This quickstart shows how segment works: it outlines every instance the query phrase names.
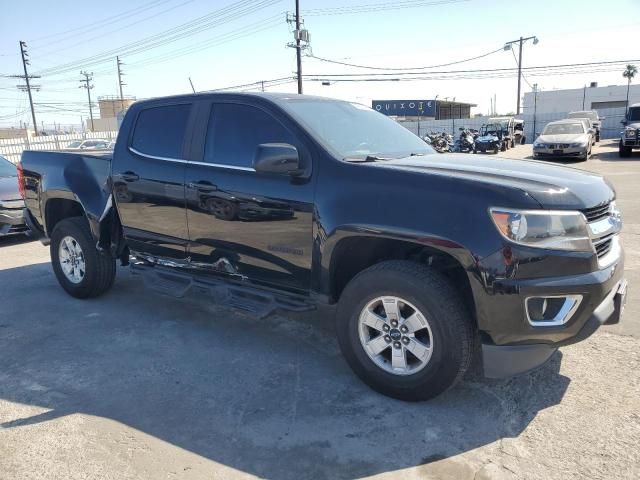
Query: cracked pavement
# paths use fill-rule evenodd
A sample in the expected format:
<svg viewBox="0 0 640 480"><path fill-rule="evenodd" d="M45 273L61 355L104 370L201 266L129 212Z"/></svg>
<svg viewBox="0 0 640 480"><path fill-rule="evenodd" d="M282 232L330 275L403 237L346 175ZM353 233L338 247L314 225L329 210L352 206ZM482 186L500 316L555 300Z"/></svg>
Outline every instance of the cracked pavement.
<svg viewBox="0 0 640 480"><path fill-rule="evenodd" d="M471 372L460 385L431 402L408 404L378 395L359 382L342 359L326 312L275 316L261 320L196 300L166 298L145 290L140 279L120 268L114 289L101 298L81 302L66 295L54 279L46 246L18 239L0 239L0 454L0 479L233 479L257 477L285 479L392 478L415 479L640 479L640 197L635 193L640 182L640 154L620 161L611 142L603 142L589 163L573 165L607 175L617 189L625 222L623 238L627 254L628 302L622 324L603 328L587 341L561 349L547 365L531 373L506 380L486 380ZM531 146L521 146L502 155L526 157Z"/></svg>

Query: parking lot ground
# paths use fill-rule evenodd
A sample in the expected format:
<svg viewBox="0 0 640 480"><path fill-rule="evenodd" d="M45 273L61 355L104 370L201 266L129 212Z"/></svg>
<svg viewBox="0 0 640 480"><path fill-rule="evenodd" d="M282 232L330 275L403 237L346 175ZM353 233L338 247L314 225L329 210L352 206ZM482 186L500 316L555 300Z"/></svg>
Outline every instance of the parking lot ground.
<svg viewBox="0 0 640 480"><path fill-rule="evenodd" d="M49 265L48 249L38 243L17 239L0 239L0 479L228 479L254 477L293 479L331 479L364 477L418 479L640 479L640 164L640 155L620 161L612 143L602 142L589 162L572 165L607 175L616 187L625 221L623 237L627 252L626 273L630 282L628 304L621 325L603 328L587 341L561 349L548 364L534 372L507 380L487 380L470 373L456 388L428 403L404 403L375 394L354 377L339 353L327 312L276 316L260 320L194 299L174 300L150 292L125 269L120 268L114 289L100 298L81 302L66 295L57 283ZM530 154L530 146L520 146L502 155L523 158Z"/></svg>

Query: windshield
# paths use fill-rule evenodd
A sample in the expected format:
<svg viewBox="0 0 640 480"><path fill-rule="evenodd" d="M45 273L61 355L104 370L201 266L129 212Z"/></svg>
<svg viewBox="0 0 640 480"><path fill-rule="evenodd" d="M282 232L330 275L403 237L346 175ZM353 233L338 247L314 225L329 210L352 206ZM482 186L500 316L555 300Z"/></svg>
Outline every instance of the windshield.
<svg viewBox="0 0 640 480"><path fill-rule="evenodd" d="M10 177L17 176L16 166L5 158L0 155L0 177Z"/></svg>
<svg viewBox="0 0 640 480"><path fill-rule="evenodd" d="M429 154L435 152L424 141L396 122L364 105L340 101L305 99L290 99L283 105L287 110L310 130L320 142L340 158L364 158L371 156L386 158L400 158L415 154Z"/></svg>
<svg viewBox="0 0 640 480"><path fill-rule="evenodd" d="M486 135L497 135L502 130L500 125L496 124L489 124L481 127L481 135L485 136Z"/></svg>
<svg viewBox="0 0 640 480"><path fill-rule="evenodd" d="M580 134L585 133L584 125L581 123L562 123L564 124L547 125L543 131L543 135L547 135Z"/></svg>
<svg viewBox="0 0 640 480"><path fill-rule="evenodd" d="M597 121L598 119L597 114L594 112L587 111L583 111L581 112L573 112L569 113L568 118L587 118L593 121Z"/></svg>
<svg viewBox="0 0 640 480"><path fill-rule="evenodd" d="M74 141L68 145L68 148L76 148L80 146L82 142L80 141Z"/></svg>
<svg viewBox="0 0 640 480"><path fill-rule="evenodd" d="M629 116L628 120L632 122L640 121L640 108L631 108L629 111Z"/></svg>

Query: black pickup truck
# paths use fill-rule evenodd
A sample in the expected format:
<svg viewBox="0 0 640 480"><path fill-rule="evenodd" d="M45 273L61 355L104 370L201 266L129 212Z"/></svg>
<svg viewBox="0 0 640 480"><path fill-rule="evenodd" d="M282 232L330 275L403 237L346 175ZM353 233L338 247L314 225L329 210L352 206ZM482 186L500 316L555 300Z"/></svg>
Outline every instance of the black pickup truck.
<svg viewBox="0 0 640 480"><path fill-rule="evenodd" d="M369 386L388 395L407 400L427 399L444 391L462 377L477 352L481 352L486 376L499 377L526 371L545 362L559 347L585 339L602 324L619 322L626 291L620 238L621 219L612 187L601 176L541 162L435 154L429 146L400 125L369 108L348 102L300 95L211 93L155 99L135 103L126 114L112 155L25 151L18 171L30 228L50 246L53 268L62 287L75 298L97 297L112 286L118 259L157 291L181 297L190 292L265 316L276 309L299 311L333 305L338 341L350 366Z"/></svg>

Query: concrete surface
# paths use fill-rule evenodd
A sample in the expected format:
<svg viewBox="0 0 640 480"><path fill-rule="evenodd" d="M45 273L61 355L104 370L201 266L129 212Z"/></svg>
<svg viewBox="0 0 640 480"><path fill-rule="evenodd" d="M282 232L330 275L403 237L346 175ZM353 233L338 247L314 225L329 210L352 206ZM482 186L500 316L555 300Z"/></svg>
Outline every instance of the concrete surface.
<svg viewBox="0 0 640 480"><path fill-rule="evenodd" d="M99 299L80 301L65 295L52 274L46 246L16 239L0 241L0 479L217 479L260 477L288 479L330 479L363 477L421 479L495 479L640 478L640 301L638 293L640 261L640 200L635 192L640 184L640 156L621 161L604 145L590 162L574 166L607 174L618 190L625 221L629 301L623 323L556 354L550 363L535 372L508 380L492 381L470 375L457 387L429 403L409 404L379 396L356 379L342 359L325 314L277 315L264 321L190 299L176 300L150 293L125 269L120 269L114 289ZM524 157L529 147L519 147L505 154Z"/></svg>

